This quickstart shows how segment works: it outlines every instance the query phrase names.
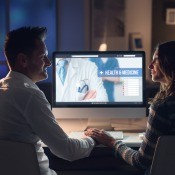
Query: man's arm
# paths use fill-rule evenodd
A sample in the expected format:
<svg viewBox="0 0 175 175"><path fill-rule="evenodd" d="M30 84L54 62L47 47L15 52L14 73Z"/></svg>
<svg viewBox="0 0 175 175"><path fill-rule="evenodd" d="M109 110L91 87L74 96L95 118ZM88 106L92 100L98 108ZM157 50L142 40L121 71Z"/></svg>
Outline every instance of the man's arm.
<svg viewBox="0 0 175 175"><path fill-rule="evenodd" d="M64 159L70 160L70 161L86 157L90 154L95 145L95 143L93 139L89 137L86 137L82 139L77 139L69 138L67 135L58 124L55 119L50 109L50 106L48 102L45 97L45 96L38 95L33 96L29 102L28 103L28 107L25 114L27 120L34 133L49 147L53 154Z"/></svg>

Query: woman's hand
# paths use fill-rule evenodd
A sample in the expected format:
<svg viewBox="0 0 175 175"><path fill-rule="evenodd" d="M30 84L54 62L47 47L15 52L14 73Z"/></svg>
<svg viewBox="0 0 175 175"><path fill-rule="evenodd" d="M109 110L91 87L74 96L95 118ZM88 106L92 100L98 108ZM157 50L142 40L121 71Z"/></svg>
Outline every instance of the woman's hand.
<svg viewBox="0 0 175 175"><path fill-rule="evenodd" d="M109 147L113 147L114 144L116 140L104 130L102 130L104 129L100 130L96 128L90 128L88 129L84 132L86 136L87 136L91 137L97 141L97 142Z"/></svg>

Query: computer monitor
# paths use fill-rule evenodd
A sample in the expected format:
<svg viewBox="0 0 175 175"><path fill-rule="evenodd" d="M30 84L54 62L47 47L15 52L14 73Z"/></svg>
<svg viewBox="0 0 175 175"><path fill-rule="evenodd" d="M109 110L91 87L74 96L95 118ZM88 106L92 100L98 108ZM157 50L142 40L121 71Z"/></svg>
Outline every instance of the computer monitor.
<svg viewBox="0 0 175 175"><path fill-rule="evenodd" d="M94 122L99 125L102 123L110 126L112 121L117 118L141 118L146 116L145 82L145 53L142 51L85 51L75 52L67 51L63 52L57 51L53 53L53 99L52 110L55 117L61 121L77 121L81 125L86 125L95 126ZM61 60L68 60L64 69L66 72L65 81L61 80Z"/></svg>

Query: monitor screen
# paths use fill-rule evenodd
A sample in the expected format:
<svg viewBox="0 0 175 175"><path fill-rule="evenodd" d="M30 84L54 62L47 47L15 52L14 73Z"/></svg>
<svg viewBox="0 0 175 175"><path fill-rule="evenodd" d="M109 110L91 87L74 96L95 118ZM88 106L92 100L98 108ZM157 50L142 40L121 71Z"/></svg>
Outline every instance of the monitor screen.
<svg viewBox="0 0 175 175"><path fill-rule="evenodd" d="M58 51L53 53L53 100L52 109L56 118L103 118L144 117L146 109L145 90L145 53L142 51L102 51L60 52Z"/></svg>

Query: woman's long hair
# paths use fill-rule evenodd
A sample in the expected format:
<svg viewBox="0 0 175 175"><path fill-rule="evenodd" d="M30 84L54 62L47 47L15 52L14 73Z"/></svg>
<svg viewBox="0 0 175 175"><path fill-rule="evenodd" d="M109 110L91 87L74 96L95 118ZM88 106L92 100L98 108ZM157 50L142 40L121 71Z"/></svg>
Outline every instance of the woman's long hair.
<svg viewBox="0 0 175 175"><path fill-rule="evenodd" d="M158 58L160 69L165 77L166 79L169 83L167 84L166 85L161 83L160 85L160 89L158 93L155 96L150 102L151 103L155 103L159 101L164 101L165 98L169 96L175 95L175 41L170 41L165 43L159 44L156 48L157 51L158 49Z"/></svg>

